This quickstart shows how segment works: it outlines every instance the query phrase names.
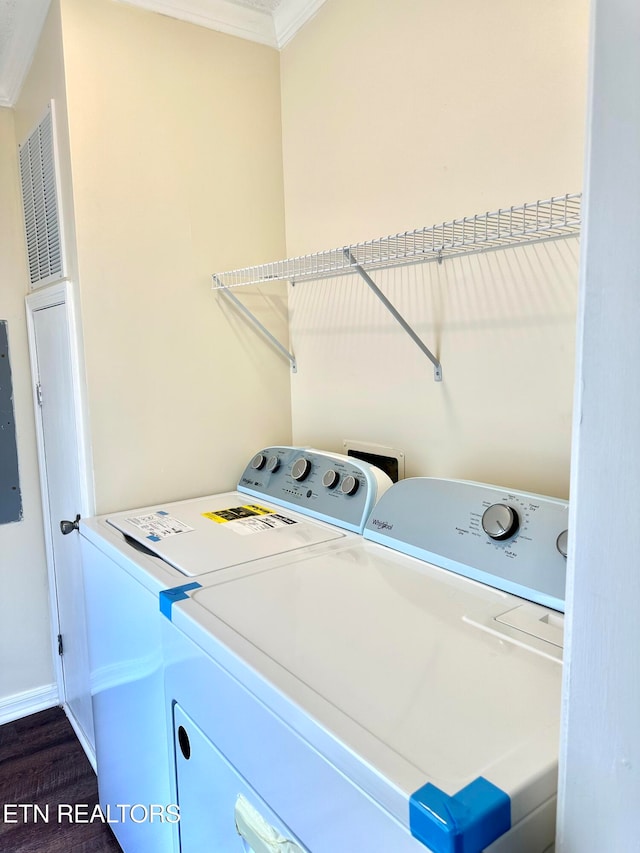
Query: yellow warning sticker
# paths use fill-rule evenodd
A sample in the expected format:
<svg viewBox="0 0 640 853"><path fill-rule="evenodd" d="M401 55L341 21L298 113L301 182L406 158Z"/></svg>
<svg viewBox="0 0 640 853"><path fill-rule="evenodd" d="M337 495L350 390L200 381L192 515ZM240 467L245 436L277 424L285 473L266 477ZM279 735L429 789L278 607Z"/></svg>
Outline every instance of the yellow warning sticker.
<svg viewBox="0 0 640 853"><path fill-rule="evenodd" d="M245 506L236 507L204 513L201 515L219 524L246 518L253 516L259 516L272 514L276 511L259 505L243 505Z"/></svg>

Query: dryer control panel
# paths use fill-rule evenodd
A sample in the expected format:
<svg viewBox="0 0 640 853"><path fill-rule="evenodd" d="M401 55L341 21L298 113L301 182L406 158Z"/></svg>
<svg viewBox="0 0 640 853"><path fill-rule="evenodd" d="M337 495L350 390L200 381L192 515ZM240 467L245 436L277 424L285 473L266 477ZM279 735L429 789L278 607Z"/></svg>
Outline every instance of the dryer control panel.
<svg viewBox="0 0 640 853"><path fill-rule="evenodd" d="M568 502L531 493L521 492L475 482L419 477L398 481L375 507L364 532L366 538L446 569L557 610L564 611L568 525Z"/></svg>
<svg viewBox="0 0 640 853"><path fill-rule="evenodd" d="M374 466L354 458L309 448L277 446L261 449L249 462L238 483L238 491L260 498L318 519L330 522L346 529L361 532L372 508L378 499L391 485L390 478Z"/></svg>

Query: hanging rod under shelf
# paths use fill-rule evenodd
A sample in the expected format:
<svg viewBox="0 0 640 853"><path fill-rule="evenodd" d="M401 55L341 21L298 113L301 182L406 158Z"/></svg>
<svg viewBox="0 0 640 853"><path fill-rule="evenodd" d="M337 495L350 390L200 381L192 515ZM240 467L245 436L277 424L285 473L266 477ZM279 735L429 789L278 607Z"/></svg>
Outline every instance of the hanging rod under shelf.
<svg viewBox="0 0 640 853"><path fill-rule="evenodd" d="M572 193L455 220L424 228L302 256L216 274L213 278L213 288L231 288L280 280L298 282L358 272L358 267L364 269L379 269L415 263L438 261L448 258L575 236L579 235L581 216L581 193Z"/></svg>

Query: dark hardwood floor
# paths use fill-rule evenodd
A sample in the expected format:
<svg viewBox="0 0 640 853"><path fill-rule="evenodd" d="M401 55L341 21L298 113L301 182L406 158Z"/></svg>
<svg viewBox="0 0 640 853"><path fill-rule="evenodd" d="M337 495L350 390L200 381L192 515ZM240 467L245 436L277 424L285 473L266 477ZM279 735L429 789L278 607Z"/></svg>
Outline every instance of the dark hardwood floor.
<svg viewBox="0 0 640 853"><path fill-rule="evenodd" d="M97 779L62 709L52 708L0 727L0 853L121 853L121 849L108 826L98 820L88 821L97 802ZM69 810L77 806L80 823L70 819Z"/></svg>

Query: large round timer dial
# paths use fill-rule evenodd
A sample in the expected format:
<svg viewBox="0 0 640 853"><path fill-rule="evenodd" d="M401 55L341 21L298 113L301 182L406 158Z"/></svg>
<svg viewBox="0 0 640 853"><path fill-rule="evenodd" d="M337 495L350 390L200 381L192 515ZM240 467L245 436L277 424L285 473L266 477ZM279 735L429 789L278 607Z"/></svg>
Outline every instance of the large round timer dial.
<svg viewBox="0 0 640 853"><path fill-rule="evenodd" d="M301 482L306 479L310 472L311 468L311 464L309 460L303 457L299 457L293 464L291 470L291 475L295 481Z"/></svg>
<svg viewBox="0 0 640 853"><path fill-rule="evenodd" d="M486 534L491 538L497 541L505 540L516 534L519 528L520 522L517 512L511 507L505 504L498 503L492 505L486 509L482 517L482 527Z"/></svg>

